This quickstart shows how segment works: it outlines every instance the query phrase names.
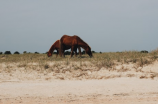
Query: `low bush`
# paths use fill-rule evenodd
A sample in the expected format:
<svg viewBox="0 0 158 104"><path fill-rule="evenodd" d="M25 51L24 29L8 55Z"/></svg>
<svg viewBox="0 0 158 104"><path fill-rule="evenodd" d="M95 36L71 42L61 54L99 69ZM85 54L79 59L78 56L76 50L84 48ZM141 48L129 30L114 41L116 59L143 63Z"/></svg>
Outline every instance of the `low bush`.
<svg viewBox="0 0 158 104"><path fill-rule="evenodd" d="M17 51L15 52L13 53L15 54L21 54Z"/></svg>
<svg viewBox="0 0 158 104"><path fill-rule="evenodd" d="M141 53L148 53L148 51L144 50L142 50Z"/></svg>
<svg viewBox="0 0 158 104"><path fill-rule="evenodd" d="M5 51L4 55L5 54L11 54L11 52L9 51Z"/></svg>
<svg viewBox="0 0 158 104"><path fill-rule="evenodd" d="M27 51L24 51L23 54L27 53Z"/></svg>
<svg viewBox="0 0 158 104"><path fill-rule="evenodd" d="M35 54L39 54L39 52L35 52Z"/></svg>

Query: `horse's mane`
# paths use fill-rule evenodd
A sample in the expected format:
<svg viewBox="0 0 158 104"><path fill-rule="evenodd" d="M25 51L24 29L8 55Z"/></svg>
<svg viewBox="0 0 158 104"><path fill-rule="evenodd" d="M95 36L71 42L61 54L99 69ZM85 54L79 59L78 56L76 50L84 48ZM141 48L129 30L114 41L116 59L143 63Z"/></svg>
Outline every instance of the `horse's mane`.
<svg viewBox="0 0 158 104"><path fill-rule="evenodd" d="M49 51L50 52L54 51L53 47L54 49L55 47L54 48L55 44L60 40L56 40L56 42L54 42L54 43L51 47Z"/></svg>
<svg viewBox="0 0 158 104"><path fill-rule="evenodd" d="M87 43L78 36L76 35L73 36L77 36L80 40L86 44L87 44L87 46L91 49L91 48L88 44L88 43Z"/></svg>
<svg viewBox="0 0 158 104"><path fill-rule="evenodd" d="M56 42L52 45L54 45L60 40L56 40Z"/></svg>

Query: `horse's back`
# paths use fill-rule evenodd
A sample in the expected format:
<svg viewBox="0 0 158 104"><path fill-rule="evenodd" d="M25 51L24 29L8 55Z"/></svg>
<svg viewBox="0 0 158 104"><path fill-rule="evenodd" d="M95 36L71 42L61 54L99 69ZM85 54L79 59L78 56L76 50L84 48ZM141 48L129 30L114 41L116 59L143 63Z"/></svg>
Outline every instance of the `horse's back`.
<svg viewBox="0 0 158 104"><path fill-rule="evenodd" d="M60 43L67 44L71 45L74 40L76 40L76 36L63 35L60 40L62 42Z"/></svg>
<svg viewBox="0 0 158 104"><path fill-rule="evenodd" d="M64 40L68 40L72 41L77 40L81 40L80 37L79 37L76 35L71 36L67 35L63 35L60 40L63 41Z"/></svg>
<svg viewBox="0 0 158 104"><path fill-rule="evenodd" d="M75 35L71 36L67 35L63 35L60 40L60 42L64 45L68 47L75 46L88 46L88 44L82 40L79 36Z"/></svg>

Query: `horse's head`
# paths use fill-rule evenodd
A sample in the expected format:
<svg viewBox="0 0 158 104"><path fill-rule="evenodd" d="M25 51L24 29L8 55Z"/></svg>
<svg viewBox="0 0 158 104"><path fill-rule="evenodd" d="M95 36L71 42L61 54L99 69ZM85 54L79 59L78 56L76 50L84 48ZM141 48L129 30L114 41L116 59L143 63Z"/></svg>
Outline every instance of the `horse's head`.
<svg viewBox="0 0 158 104"><path fill-rule="evenodd" d="M52 54L51 52L47 52L47 56L49 57L53 55Z"/></svg>
<svg viewBox="0 0 158 104"><path fill-rule="evenodd" d="M88 46L87 50L86 48L86 53L91 57L93 57L91 50L92 49Z"/></svg>

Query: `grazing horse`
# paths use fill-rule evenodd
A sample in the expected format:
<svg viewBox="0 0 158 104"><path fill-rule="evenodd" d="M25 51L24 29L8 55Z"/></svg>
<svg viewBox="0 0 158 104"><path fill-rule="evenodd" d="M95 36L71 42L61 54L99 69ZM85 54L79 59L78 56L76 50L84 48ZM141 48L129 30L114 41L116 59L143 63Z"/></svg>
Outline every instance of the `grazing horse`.
<svg viewBox="0 0 158 104"><path fill-rule="evenodd" d="M56 58L58 56L59 52L59 40L57 40L50 48L48 52L47 51L47 55L48 57L52 56L53 51L56 50L57 51ZM72 47L63 47L63 54L64 52L64 51L70 49ZM77 56L77 50L72 50L75 51L75 56ZM79 52L81 50L79 46ZM64 56L65 58L65 55Z"/></svg>
<svg viewBox="0 0 158 104"><path fill-rule="evenodd" d="M75 35L73 36L63 35L60 40L60 49L59 53L60 51L60 56L64 55L63 54L64 47L71 47L71 58L73 54L73 50L76 50L77 48L82 47L91 58L93 56L91 50L90 46L79 37ZM81 57L81 52L79 52L80 54Z"/></svg>

